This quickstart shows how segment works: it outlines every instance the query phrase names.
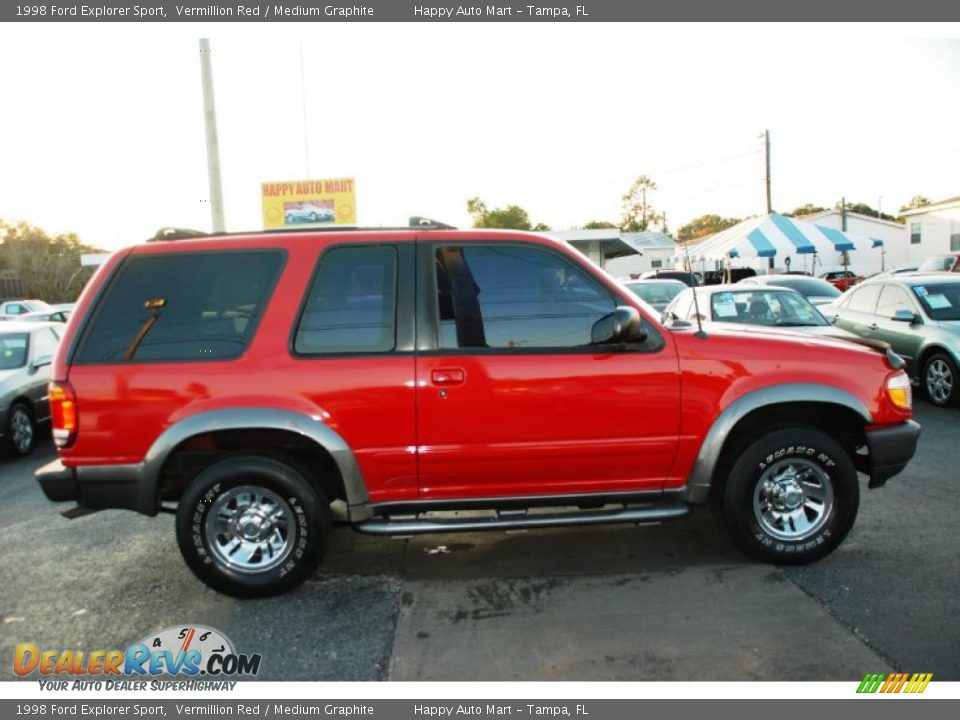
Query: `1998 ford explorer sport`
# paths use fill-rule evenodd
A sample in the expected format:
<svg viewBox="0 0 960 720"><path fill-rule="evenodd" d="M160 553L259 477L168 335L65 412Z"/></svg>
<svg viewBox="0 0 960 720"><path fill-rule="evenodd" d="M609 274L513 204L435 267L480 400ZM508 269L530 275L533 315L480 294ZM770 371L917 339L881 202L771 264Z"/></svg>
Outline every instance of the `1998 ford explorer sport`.
<svg viewBox="0 0 960 720"><path fill-rule="evenodd" d="M36 474L50 501L76 501L82 509L126 508L148 515L175 511L177 540L189 568L210 587L235 596L265 596L292 589L316 571L331 532L330 502L342 500L354 529L378 535L657 521L684 516L694 505L712 503L737 546L752 557L776 563L809 563L830 553L851 529L859 504L858 469L877 487L902 470L913 455L920 428L911 418L911 385L896 354L844 341L740 329L701 331L682 322L665 328L650 307L562 242L523 232L424 229L310 231L223 235L151 242L115 253L88 285L54 364L50 399L59 458Z"/></svg>

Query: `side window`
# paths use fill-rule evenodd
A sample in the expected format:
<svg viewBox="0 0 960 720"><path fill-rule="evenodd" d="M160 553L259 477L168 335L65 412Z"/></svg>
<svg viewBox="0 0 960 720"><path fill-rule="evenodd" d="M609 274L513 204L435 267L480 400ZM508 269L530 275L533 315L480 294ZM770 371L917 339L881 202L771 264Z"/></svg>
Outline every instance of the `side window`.
<svg viewBox="0 0 960 720"><path fill-rule="evenodd" d="M490 245L471 244L460 246L440 246L435 253L438 296L439 344L442 349L469 348L566 348L590 345L592 327L599 319L613 312L616 306L613 296L594 281L582 270L563 257L539 247L504 244Z"/></svg>
<svg viewBox="0 0 960 720"><path fill-rule="evenodd" d="M33 352L32 356L34 360L46 356L52 358L56 354L59 343L59 341L51 329L45 328L34 334Z"/></svg>
<svg viewBox="0 0 960 720"><path fill-rule="evenodd" d="M876 285L868 285L855 290L848 302L847 306L850 310L865 313L874 314L876 310L876 306L879 293L880 287Z"/></svg>
<svg viewBox="0 0 960 720"><path fill-rule="evenodd" d="M689 319L692 311L693 303L692 304L693 296L692 291L688 290L682 292L681 296L679 297L676 305L673 310L675 316L679 319L685 320Z"/></svg>
<svg viewBox="0 0 960 720"><path fill-rule="evenodd" d="M264 311L284 261L284 254L277 250L262 250L134 255L126 260L110 283L106 295L95 311L89 330L85 333L75 361L82 363L115 362L126 361L127 354L135 347L134 361L209 360L229 359L238 356L245 350Z"/></svg>
<svg viewBox="0 0 960 720"><path fill-rule="evenodd" d="M24 309L22 305L13 303L6 306L6 314L13 315L18 315L24 313Z"/></svg>
<svg viewBox="0 0 960 720"><path fill-rule="evenodd" d="M395 246L340 246L322 253L294 338L294 353L306 355L337 353L367 353L392 351L395 346L396 306L398 254Z"/></svg>
<svg viewBox="0 0 960 720"><path fill-rule="evenodd" d="M920 244L922 239L922 227L921 223L917 222L910 222L910 244Z"/></svg>
<svg viewBox="0 0 960 720"><path fill-rule="evenodd" d="M880 295L876 313L883 317L891 318L899 310L906 310L912 313L916 313L916 309L910 298L906 291L897 286L888 284L884 285Z"/></svg>

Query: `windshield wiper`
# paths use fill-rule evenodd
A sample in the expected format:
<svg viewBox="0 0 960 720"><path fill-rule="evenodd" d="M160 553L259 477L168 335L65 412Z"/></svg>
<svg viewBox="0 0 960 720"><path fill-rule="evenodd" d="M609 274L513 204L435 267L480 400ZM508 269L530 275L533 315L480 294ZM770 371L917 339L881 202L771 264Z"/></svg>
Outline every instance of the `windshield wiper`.
<svg viewBox="0 0 960 720"><path fill-rule="evenodd" d="M147 299L142 306L147 310L152 310L150 317L146 320L136 336L127 348L124 354L124 359L128 360L132 360L137 350L142 342L153 326L161 316L161 310L166 304L165 298Z"/></svg>

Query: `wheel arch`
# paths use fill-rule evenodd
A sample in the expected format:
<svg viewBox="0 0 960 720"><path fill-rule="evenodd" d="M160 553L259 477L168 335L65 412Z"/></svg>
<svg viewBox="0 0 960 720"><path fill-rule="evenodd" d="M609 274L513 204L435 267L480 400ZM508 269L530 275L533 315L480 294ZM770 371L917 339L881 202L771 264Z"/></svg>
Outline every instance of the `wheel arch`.
<svg viewBox="0 0 960 720"><path fill-rule="evenodd" d="M354 514L369 505L369 496L365 482L353 452L339 433L315 417L289 410L259 407L235 407L205 411L185 417L167 428L157 439L148 451L143 464L143 479L155 489L158 506L165 482L170 483L170 463L185 451L189 451L191 441L204 450L204 439L225 441L213 444L215 449L221 449L246 438L255 437L260 441L253 445L243 444L239 451L255 452L259 448L274 449L283 444L296 449L315 473L322 469L322 460L328 459L337 476L335 491L327 486L328 494L335 496L341 494ZM318 475L310 479L320 483L331 480ZM320 467L312 463L311 458L321 463Z"/></svg>
<svg viewBox="0 0 960 720"><path fill-rule="evenodd" d="M716 419L704 439L687 479L687 501L700 504L708 500L714 487L722 484L722 473L729 460L749 437L754 437L757 430L788 422L799 422L816 428L850 433L849 443L851 452L863 442L863 428L873 422L872 414L864 403L851 393L832 386L807 383L795 383L763 388L747 393L728 405Z"/></svg>

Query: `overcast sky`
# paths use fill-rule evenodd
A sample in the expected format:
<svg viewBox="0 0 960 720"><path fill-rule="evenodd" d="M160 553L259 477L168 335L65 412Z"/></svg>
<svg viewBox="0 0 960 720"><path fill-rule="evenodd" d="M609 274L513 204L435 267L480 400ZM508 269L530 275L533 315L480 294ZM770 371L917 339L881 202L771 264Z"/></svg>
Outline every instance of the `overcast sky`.
<svg viewBox="0 0 960 720"><path fill-rule="evenodd" d="M595 219L618 220L621 196L636 175L649 174L659 185L652 202L675 228L702 213L742 216L765 211L761 131L771 129L774 207L783 212L807 201L831 207L842 196L892 212L918 193L935 200L960 194L960 43L958 26L828 26L565 24L273 24L0 26L0 220L26 220L53 232L77 231L85 241L111 249L139 241L166 225L211 229L197 39L208 35L212 43L227 229L259 229L261 181L355 176L360 225L401 224L413 213L467 226L466 199L478 195L490 205L519 204L537 221L562 230ZM303 50L309 168L304 150L304 105L301 90L301 42Z"/></svg>

